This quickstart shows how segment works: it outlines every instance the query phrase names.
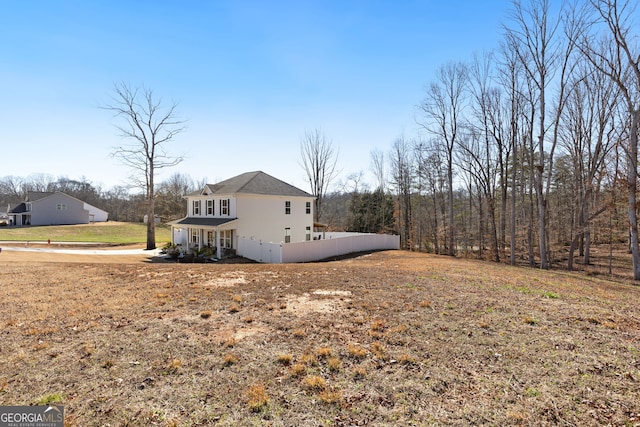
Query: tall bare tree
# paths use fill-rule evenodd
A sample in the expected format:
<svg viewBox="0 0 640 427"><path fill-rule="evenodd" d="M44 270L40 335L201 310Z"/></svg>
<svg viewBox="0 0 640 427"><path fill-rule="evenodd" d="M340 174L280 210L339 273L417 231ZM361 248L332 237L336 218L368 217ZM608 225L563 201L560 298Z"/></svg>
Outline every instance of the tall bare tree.
<svg viewBox="0 0 640 427"><path fill-rule="evenodd" d="M636 3L627 0L619 2L615 0L591 0L592 5L596 11L600 21L606 28L608 36L603 42L599 43L594 39L586 39L582 46L588 57L592 59L592 64L612 80L619 88L627 110L628 142L626 149L627 165L628 214L630 243L633 262L633 274L635 280L640 280L640 246L638 240L637 191L638 149L638 134L640 130L640 47L637 43L636 35L630 33L634 25L631 21Z"/></svg>
<svg viewBox="0 0 640 427"><path fill-rule="evenodd" d="M406 249L412 249L413 244L411 237L412 215L411 196L414 184L414 176L415 174L410 143L402 136L394 141L391 151L389 155L391 167L391 173L392 181L396 188L398 204L398 219L397 223L401 240L401 246Z"/></svg>
<svg viewBox="0 0 640 427"><path fill-rule="evenodd" d="M448 191L448 255L455 255L455 236L453 200L454 150L460 136L464 103L465 88L468 80L468 68L463 62L451 62L439 68L436 80L430 84L427 90L426 98L419 107L425 115L419 123L427 132L438 137L439 141L443 144L443 148L446 155Z"/></svg>
<svg viewBox="0 0 640 427"><path fill-rule="evenodd" d="M147 229L147 239L146 246L147 250L155 249L155 179L157 170L174 166L178 164L185 158L181 155L170 155L166 149L167 145L174 141L174 137L185 129L183 120L179 119L176 112L177 104L174 102L164 106L162 100L155 97L153 91L144 87L132 87L125 83L115 83L111 102L101 107L113 112L124 121L124 125L115 125L122 137L131 142L119 146L112 152L112 156L120 160L123 164L132 168L134 172L132 179L134 184L144 189L146 199Z"/></svg>
<svg viewBox="0 0 640 427"><path fill-rule="evenodd" d="M339 153L334 148L331 141L327 139L324 133L318 129L306 132L300 144L301 156L301 164L304 169L311 188L311 193L315 198L314 221L319 222L322 217L322 211L323 201L327 193L330 184L338 173L336 167Z"/></svg>
<svg viewBox="0 0 640 427"><path fill-rule="evenodd" d="M514 24L512 28L507 28L507 36L515 50L528 78L534 85L537 104L537 115L535 119L538 126L538 134L529 136L531 149L536 156L534 182L538 211L538 233L540 256L540 267L547 270L551 264L548 236L548 216L547 205L552 182L554 153L558 143L560 119L569 91L568 82L575 63L573 57L580 28L576 24L573 13L574 9L568 8L553 15L550 0L531 0L528 6L523 6L521 0L513 0L512 20ZM553 98L548 98L552 91L556 91Z"/></svg>

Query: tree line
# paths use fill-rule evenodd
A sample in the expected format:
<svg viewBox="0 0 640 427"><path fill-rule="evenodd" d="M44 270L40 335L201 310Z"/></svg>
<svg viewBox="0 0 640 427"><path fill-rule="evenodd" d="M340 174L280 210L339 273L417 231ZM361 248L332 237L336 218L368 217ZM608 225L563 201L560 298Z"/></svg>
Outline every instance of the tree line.
<svg viewBox="0 0 640 427"><path fill-rule="evenodd" d="M637 214L637 150L640 119L640 47L636 30L637 16L633 2L610 0L564 2L556 10L548 0L513 1L508 21L503 26L503 39L496 51L475 55L468 61L452 61L440 66L417 109L416 122L420 130L414 137L399 136L387 152L372 151L371 158L378 191L393 193L395 229L404 248L451 255L474 254L487 259L517 263L520 259L535 267L550 268L553 262L566 262L570 270L577 261L589 265L593 243L627 242L632 253L635 279L640 279Z"/></svg>
<svg viewBox="0 0 640 427"><path fill-rule="evenodd" d="M420 130L413 136L400 135L387 150L370 151L374 190L364 183L362 172L349 175L338 190L328 193L329 185L337 176L337 153L322 131L307 132L301 142L301 162L316 200L315 219L339 230L399 233L403 248L452 255L470 255L515 264L520 260L545 269L562 260L570 270L577 261L589 265L593 244L627 242L633 259L634 279L640 280L640 254L637 213L638 135L640 124L640 48L635 3L628 0L586 0L553 4L548 0L513 0L500 45L493 51L474 55L469 61L452 61L440 66L433 80L427 84L414 118ZM44 176L0 178L0 204L20 202L28 191L64 191L110 212L111 220L139 221L146 212L171 220L187 214L183 196L203 186L180 173L156 185L154 170L179 164L183 156L167 156L162 146L183 130L183 122L175 117L175 103L163 109L148 89L132 89L126 84L116 85L112 104L103 107L124 118L125 125L116 128L135 144L119 147L113 154L132 167L145 194L132 194L127 186L103 190L86 181Z"/></svg>
<svg viewBox="0 0 640 427"><path fill-rule="evenodd" d="M56 177L46 174L37 174L24 177L12 176L0 177L0 212L24 202L29 192L63 192L108 212L110 220L128 222L142 222L147 212L147 198L145 193L132 192L132 188L128 186L116 186L106 189L84 177L77 179L71 179L67 177ZM190 176L179 173L175 173L155 186L155 213L165 222L181 218L186 216L187 209L184 195L201 189L205 183L196 181Z"/></svg>

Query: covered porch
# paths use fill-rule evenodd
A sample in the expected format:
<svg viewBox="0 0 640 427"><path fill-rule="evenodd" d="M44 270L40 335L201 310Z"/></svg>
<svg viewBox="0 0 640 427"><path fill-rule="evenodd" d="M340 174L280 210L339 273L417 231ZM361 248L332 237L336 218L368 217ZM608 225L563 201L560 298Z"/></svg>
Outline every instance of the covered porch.
<svg viewBox="0 0 640 427"><path fill-rule="evenodd" d="M229 252L236 249L234 242L236 236L236 232L233 223L237 219L219 218L193 218L191 217L176 221L171 223L172 231L171 236L173 244L183 247L186 252L199 252L209 249L216 258L220 259Z"/></svg>

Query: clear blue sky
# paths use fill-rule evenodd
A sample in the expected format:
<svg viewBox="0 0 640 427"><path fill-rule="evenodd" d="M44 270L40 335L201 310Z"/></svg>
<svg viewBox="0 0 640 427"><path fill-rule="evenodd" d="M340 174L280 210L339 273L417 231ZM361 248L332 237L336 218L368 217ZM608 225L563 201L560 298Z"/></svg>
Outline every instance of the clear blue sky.
<svg viewBox="0 0 640 427"><path fill-rule="evenodd" d="M0 0L0 176L42 173L76 179L83 177L106 188L125 183L131 171L108 155L122 141L113 125L119 122L98 106L108 101L115 81L137 86L143 84L168 102L179 101L178 114L189 121L185 132L177 136L170 151L186 154L187 159L177 167L161 171L160 180L177 171L212 183L247 171L262 170L308 191L300 161L299 144L306 130L320 128L339 150L340 179L360 170L369 173L371 149L387 151L399 135L416 136L416 106L424 98L424 90L438 67L451 60L469 61L474 53L497 48L511 2L507 0L335 1L172 1L68 0L26 1Z"/></svg>

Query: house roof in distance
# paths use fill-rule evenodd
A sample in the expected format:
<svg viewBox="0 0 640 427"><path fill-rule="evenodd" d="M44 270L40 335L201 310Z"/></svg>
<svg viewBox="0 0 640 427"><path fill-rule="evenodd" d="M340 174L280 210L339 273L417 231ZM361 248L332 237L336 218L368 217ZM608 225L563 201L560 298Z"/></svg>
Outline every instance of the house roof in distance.
<svg viewBox="0 0 640 427"><path fill-rule="evenodd" d="M31 202L39 200L50 196L56 194L56 192L39 192L31 191L27 193L26 200Z"/></svg>
<svg viewBox="0 0 640 427"><path fill-rule="evenodd" d="M215 184L207 184L204 189L196 194L247 194L270 195L286 196L309 197L313 197L312 195L296 187L278 179L261 171L254 171L241 174Z"/></svg>

